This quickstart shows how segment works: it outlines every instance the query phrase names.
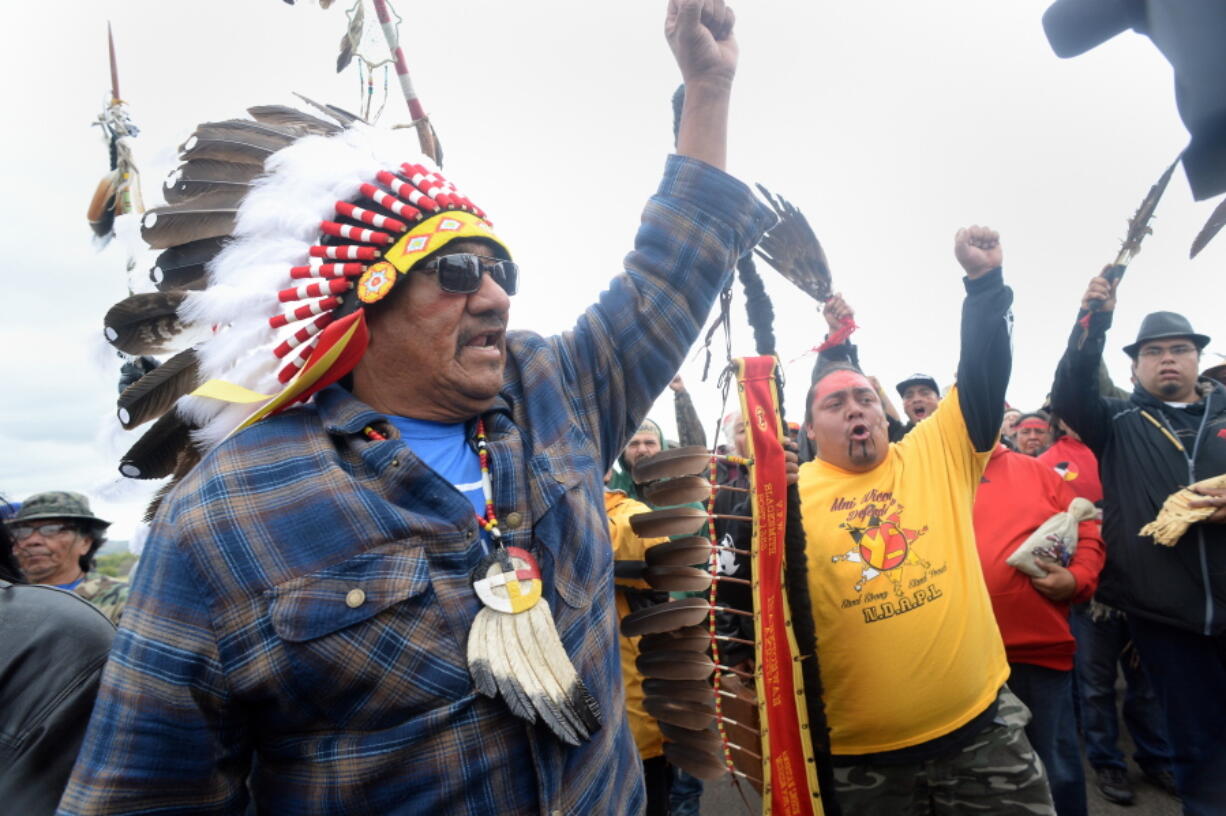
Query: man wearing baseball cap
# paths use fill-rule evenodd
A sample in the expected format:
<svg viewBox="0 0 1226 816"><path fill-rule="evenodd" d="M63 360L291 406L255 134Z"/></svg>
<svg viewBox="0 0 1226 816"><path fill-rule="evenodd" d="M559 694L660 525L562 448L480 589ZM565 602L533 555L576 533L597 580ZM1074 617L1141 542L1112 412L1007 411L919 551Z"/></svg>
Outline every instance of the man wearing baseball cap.
<svg viewBox="0 0 1226 816"><path fill-rule="evenodd" d="M904 411L909 420L903 430L903 434L909 433L920 421L929 416L937 409L940 397L940 389L935 379L928 374L916 373L898 383L896 387L902 401Z"/></svg>
<svg viewBox="0 0 1226 816"><path fill-rule="evenodd" d="M114 622L118 622L128 593L128 582L93 572L94 556L106 540L105 531L111 523L93 515L86 496L72 491L52 491L33 495L25 500L13 518L6 523L13 538L13 555L28 582L53 586L74 592L97 607Z"/></svg>
<svg viewBox="0 0 1226 816"><path fill-rule="evenodd" d="M1226 386L1198 376L1201 353L1211 338L1195 331L1186 317L1166 310L1145 315L1135 341L1122 349L1131 359L1135 388L1127 400L1099 396L1097 372L1116 300L1115 285L1102 276L1091 279L1065 354L1058 367L1053 394L1053 408L1098 457L1104 493L1104 535L1107 557L1096 598L1128 614L1132 639L1164 710L1173 755L1172 766L1185 815L1219 814L1226 797L1226 745L1220 738L1226 727L1226 537L1226 489L1199 488L1191 507L1212 508L1212 515L1190 525L1173 546L1160 546L1138 531L1155 518L1167 497L1181 488L1226 472Z"/></svg>

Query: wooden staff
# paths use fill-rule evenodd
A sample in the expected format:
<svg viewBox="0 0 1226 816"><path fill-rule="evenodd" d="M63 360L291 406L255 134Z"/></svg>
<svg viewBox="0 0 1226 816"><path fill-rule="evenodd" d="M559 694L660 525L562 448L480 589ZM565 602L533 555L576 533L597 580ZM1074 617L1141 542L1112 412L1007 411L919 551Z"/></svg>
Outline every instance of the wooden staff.
<svg viewBox="0 0 1226 816"><path fill-rule="evenodd" d="M416 127L422 152L431 157L437 165L442 166L442 155L436 136L412 84L403 51L398 42L396 31L392 21L388 0L372 0L383 32L393 57L398 78L412 118L412 125Z"/></svg>

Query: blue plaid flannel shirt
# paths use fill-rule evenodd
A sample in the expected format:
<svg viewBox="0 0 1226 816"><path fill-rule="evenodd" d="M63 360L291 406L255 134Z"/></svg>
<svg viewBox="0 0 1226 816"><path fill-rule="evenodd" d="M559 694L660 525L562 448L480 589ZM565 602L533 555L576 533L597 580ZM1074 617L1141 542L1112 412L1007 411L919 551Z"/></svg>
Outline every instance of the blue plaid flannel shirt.
<svg viewBox="0 0 1226 816"><path fill-rule="evenodd" d="M625 269L570 331L555 337L509 332L505 387L486 419L497 510L508 543L534 552L565 648L604 712L605 724L586 745L571 749L474 690L465 661L466 637L479 603L468 580L483 551L470 502L417 458L381 416L336 385L309 405L257 423L216 448L168 498L152 526L79 759L60 806L62 814L243 814L252 798L259 811L275 814L620 814L641 812L644 798L639 761L625 718L602 476L681 363L736 260L774 220L742 183L698 161L671 156L657 195L650 199ZM369 441L361 430L372 423L386 431L387 441ZM361 588L365 599L351 607L346 594Z"/></svg>

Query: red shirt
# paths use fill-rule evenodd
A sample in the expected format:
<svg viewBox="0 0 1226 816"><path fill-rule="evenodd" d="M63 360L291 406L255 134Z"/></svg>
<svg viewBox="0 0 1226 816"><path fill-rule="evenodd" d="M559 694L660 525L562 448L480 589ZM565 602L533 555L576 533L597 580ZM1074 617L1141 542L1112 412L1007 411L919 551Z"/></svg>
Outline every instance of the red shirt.
<svg viewBox="0 0 1226 816"><path fill-rule="evenodd" d="M1065 511L1076 495L1069 483L1038 459L1015 453L1001 445L992 455L979 486L974 509L974 525L981 564L1008 660L1067 671L1072 670L1075 645L1068 623L1069 602L1053 603L1037 591L1028 576L1004 562L1036 528L1056 513ZM1076 593L1071 602L1086 602L1094 593L1105 556L1098 522L1081 522L1077 549L1068 568L1076 580Z"/></svg>
<svg viewBox="0 0 1226 816"><path fill-rule="evenodd" d="M1085 498L1097 505L1101 505L1103 494L1097 459L1091 450L1082 442L1066 434L1036 458L1053 469L1070 485L1077 496Z"/></svg>

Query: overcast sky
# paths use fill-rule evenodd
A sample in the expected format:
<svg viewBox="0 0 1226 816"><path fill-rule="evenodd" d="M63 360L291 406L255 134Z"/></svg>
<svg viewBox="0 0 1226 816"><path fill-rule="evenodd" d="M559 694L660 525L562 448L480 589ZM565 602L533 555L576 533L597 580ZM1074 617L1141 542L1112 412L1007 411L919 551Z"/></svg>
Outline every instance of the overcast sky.
<svg viewBox="0 0 1226 816"><path fill-rule="evenodd" d="M862 364L888 384L921 370L947 385L956 367L961 284L951 237L965 223L989 224L1002 232L1006 278L1015 290L1014 374L1007 397L1026 409L1043 401L1087 280L1115 255L1133 208L1188 140L1175 109L1170 67L1148 40L1129 32L1075 60L1057 60L1044 39L1039 20L1048 0L826 2L755 0L737 6L741 58L734 98L729 172L783 194L804 210L826 249L836 284L857 310ZM84 209L108 162L99 129L89 127L107 99L106 21L114 23L123 95L142 133L134 145L148 204L160 202L161 179L175 166L175 148L200 121L238 116L250 104L293 103L292 90L355 110L361 105L356 68L336 76L334 62L349 0L323 11L311 0L291 6L277 0L71 0L60 3L10 3L3 61L9 122L2 134L9 193L0 202L9 256L2 278L7 308L0 327L5 385L0 390L0 492L17 499L44 489L76 489L94 495L99 513L116 521L112 537L127 538L144 499L143 485L110 485L124 441L112 433L117 367L101 339L102 314L128 291L120 242L99 253L91 245ZM671 146L670 96L680 78L662 35L665 0L604 4L538 0L396 1L416 87L442 138L448 175L489 213L524 269L511 326L549 333L564 330L617 271ZM1127 382L1127 359L1118 349L1132 340L1142 315L1157 308L1181 311L1225 353L1222 286L1226 239L1220 239L1190 263L1187 249L1215 202L1194 203L1179 170L1159 208L1154 230L1124 281L1107 361L1117 382ZM791 362L820 339L824 326L812 302L761 265L776 307L780 355ZM700 383L701 359L692 355L682 371L708 424L721 413L714 382ZM799 418L811 357L790 364L787 412ZM383 125L408 121L393 75ZM734 351L753 353L738 294ZM133 284L145 289L152 254L140 257ZM671 398L653 412L671 430Z"/></svg>

